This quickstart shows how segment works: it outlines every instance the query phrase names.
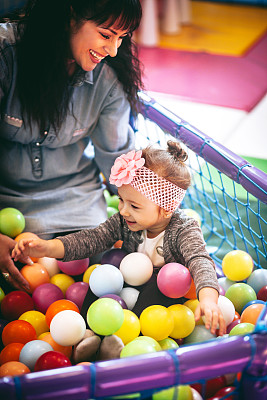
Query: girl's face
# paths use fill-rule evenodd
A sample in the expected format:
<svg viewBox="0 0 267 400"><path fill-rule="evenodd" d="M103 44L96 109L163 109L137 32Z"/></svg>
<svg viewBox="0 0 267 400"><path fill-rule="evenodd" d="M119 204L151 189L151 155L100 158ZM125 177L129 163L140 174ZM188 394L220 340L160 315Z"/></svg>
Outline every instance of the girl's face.
<svg viewBox="0 0 267 400"><path fill-rule="evenodd" d="M124 219L131 231L147 230L147 236L151 238L155 237L165 229L169 222L171 214L161 208L135 189L130 185L122 185L118 190L118 194L120 199L118 208L121 215Z"/></svg>
<svg viewBox="0 0 267 400"><path fill-rule="evenodd" d="M129 32L115 29L106 25L97 25L92 21L86 21L77 31L74 20L71 25L71 29L70 46L72 54L72 57L79 66L85 71L90 71L94 69L98 63L99 63L107 56L115 57L124 37L126 36Z"/></svg>

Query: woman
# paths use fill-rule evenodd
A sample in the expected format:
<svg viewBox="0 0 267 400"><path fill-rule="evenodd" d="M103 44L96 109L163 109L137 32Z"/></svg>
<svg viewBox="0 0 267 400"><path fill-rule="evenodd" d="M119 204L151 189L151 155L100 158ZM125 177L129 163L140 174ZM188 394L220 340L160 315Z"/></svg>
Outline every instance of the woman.
<svg viewBox="0 0 267 400"><path fill-rule="evenodd" d="M110 169L116 157L134 147L134 133L129 125L130 109L137 111L138 92L142 87L140 66L131 37L132 33L139 25L141 17L141 8L139 0L37 0L31 0L17 21L0 24L0 101L1 109L0 132L0 208L13 207L19 209L26 218L25 230L46 238L87 227L94 227L106 219L106 206L103 195L103 187L99 173L109 176ZM10 254L14 244L13 239L0 235L0 269L5 278L14 288L27 288L27 284L12 261Z"/></svg>

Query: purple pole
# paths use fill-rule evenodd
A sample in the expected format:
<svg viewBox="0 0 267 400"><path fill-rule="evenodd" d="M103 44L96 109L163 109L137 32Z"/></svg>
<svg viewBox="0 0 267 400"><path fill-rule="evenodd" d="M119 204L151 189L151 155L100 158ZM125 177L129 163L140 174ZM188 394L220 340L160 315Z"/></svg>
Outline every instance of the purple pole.
<svg viewBox="0 0 267 400"><path fill-rule="evenodd" d="M210 379L217 376L242 371L251 361L251 368L255 368L253 354L255 353L256 365L266 352L266 345L264 348L264 335L255 334L250 336L235 336L223 339L218 339L199 344L183 346L174 351L165 351L147 354L129 358L100 362L87 366L76 366L32 373L16 377L6 377L0 380L0 390L2 397L11 400L19 399L30 400L39 400L42 393L41 400L49 400L54 399L61 400L86 400L90 398L104 397L148 390L154 390L178 384L187 384L202 379ZM258 374L257 367L254 373ZM264 400L260 397L255 399Z"/></svg>

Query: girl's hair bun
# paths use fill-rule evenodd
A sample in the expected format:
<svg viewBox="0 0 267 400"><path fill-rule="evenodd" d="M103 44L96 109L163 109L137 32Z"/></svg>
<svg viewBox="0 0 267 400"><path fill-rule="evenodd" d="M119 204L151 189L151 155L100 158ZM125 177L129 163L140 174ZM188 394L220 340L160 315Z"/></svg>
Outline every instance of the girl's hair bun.
<svg viewBox="0 0 267 400"><path fill-rule="evenodd" d="M179 142L174 142L176 141L169 140L167 143L168 149L166 150L170 153L169 154L173 156L177 161L184 162L188 159L188 155L186 151L184 150Z"/></svg>

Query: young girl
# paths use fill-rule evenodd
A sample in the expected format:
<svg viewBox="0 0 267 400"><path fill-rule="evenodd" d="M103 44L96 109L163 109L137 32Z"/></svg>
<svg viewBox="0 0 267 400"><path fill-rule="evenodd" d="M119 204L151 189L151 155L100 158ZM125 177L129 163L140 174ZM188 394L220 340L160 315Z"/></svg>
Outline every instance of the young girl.
<svg viewBox="0 0 267 400"><path fill-rule="evenodd" d="M157 287L157 272L164 264L172 262L180 263L188 267L194 281L199 304L195 312L195 320L205 315L205 326L214 333L219 323L219 335L225 334L225 323L221 312L217 304L219 289L213 261L206 250L202 232L197 222L193 219L188 217L178 208L190 184L190 174L186 165L187 155L178 142L169 141L167 151L150 147L136 152L134 150L117 158L111 170L110 183L118 186L119 204L119 212L111 217L97 228L84 230L48 241L39 239L33 240L22 240L16 245L12 255L16 260L27 262L27 256L40 257L48 256L66 261L85 258L109 249L119 240L123 241L122 249L130 253L138 251L147 254L150 258L154 266L154 272L149 282L141 287L139 296L132 311L138 315L147 307L156 303L165 306L185 302L184 298L175 299L164 296ZM85 316L90 304L98 298L89 289L81 313Z"/></svg>

